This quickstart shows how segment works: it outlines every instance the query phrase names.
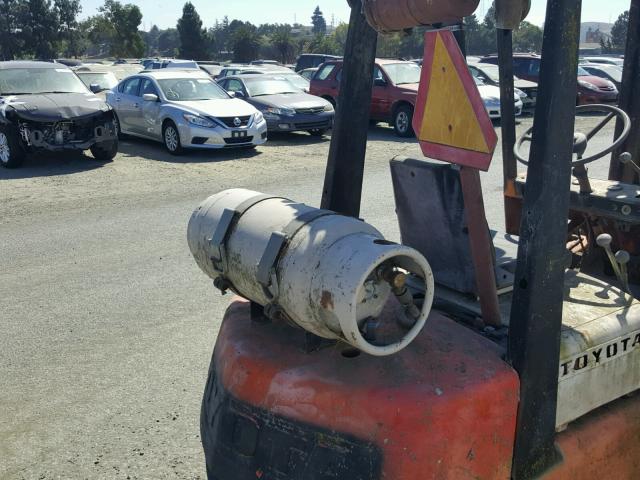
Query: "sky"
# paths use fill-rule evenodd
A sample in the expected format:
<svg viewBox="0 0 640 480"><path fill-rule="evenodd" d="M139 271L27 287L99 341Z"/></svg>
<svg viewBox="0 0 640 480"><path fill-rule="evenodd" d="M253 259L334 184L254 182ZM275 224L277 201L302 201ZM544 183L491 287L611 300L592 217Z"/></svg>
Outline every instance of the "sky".
<svg viewBox="0 0 640 480"><path fill-rule="evenodd" d="M298 23L310 25L312 13L316 6L320 7L329 25L334 20L336 25L349 20L349 8L346 0L192 0L206 27L212 26L216 19L220 20L226 15L231 19L238 19L256 24L267 23ZM134 3L139 6L143 14L143 29L148 30L154 23L161 28L173 27L180 16L185 0L120 0L124 3ZM583 0L582 22L614 22L620 13L629 8L630 0ZM546 0L532 0L533 5L528 21L540 25L544 22ZM82 18L97 13L97 8L103 4L103 0L82 0L83 9ZM491 4L491 0L480 0L480 5L475 14L482 17Z"/></svg>

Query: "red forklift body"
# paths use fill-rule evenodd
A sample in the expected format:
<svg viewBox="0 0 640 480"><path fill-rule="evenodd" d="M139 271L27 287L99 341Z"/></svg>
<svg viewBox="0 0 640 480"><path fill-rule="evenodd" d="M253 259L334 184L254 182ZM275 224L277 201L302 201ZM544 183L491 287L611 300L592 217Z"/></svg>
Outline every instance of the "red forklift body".
<svg viewBox="0 0 640 480"><path fill-rule="evenodd" d="M214 458L207 458L210 477L219 480L246 478L301 480L348 478L355 480L481 479L508 479L510 475L519 387L518 375L502 360L503 351L497 345L436 312L428 319L429 325L411 345L398 354L388 357L372 357L341 345L332 345L307 354L302 347L304 333L283 323L259 323L251 320L249 304L238 300L227 312L218 338L203 404L203 420L210 424L203 432L212 432L210 438L203 438L206 452L214 452ZM287 433L287 440L273 441L280 433ZM314 457L321 459L319 466Z"/></svg>

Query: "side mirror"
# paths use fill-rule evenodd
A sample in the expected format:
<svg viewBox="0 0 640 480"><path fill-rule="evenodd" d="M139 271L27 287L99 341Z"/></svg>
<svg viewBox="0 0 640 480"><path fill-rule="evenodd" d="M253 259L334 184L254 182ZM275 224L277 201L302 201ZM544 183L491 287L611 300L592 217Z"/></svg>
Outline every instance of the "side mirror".
<svg viewBox="0 0 640 480"><path fill-rule="evenodd" d="M374 86L379 87L385 87L387 86L387 82L383 79L377 78L374 81Z"/></svg>
<svg viewBox="0 0 640 480"><path fill-rule="evenodd" d="M102 92L104 89L98 84L90 84L90 86L89 88L92 93L96 94Z"/></svg>
<svg viewBox="0 0 640 480"><path fill-rule="evenodd" d="M232 91L227 91L228 95L233 98L237 97L236 96L236 92Z"/></svg>
<svg viewBox="0 0 640 480"><path fill-rule="evenodd" d="M157 95L149 93L143 95L143 100L147 102L157 102L159 99Z"/></svg>
<svg viewBox="0 0 640 480"><path fill-rule="evenodd" d="M234 97L237 98L241 98L241 99L245 98L245 96L243 92L240 91L236 91L232 93L234 93Z"/></svg>

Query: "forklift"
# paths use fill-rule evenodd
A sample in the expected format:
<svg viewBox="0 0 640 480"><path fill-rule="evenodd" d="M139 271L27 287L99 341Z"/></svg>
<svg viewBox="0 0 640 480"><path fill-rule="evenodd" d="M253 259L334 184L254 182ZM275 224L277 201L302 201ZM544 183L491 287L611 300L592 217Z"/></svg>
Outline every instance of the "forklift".
<svg viewBox="0 0 640 480"><path fill-rule="evenodd" d="M188 242L196 261L220 291L237 293L218 332L202 404L201 434L209 480L325 480L530 479L571 480L640 478L640 373L640 96L634 95L634 86L640 85L640 0L632 0L619 107L599 105L575 108L581 1L548 0L538 95L533 127L517 139L513 99L512 32L528 14L529 0L496 0L496 17L501 90L505 233L491 231L486 220L479 171L488 169L498 137L483 128L485 142L472 155L441 143L447 135L469 142L468 122L459 122L460 111L439 103L441 117L429 115L429 83L452 65L481 127L484 120L461 67L465 48L462 18L475 10L478 0L350 0L351 14L338 105L320 209L279 197L238 189L217 193L198 207L189 221ZM402 244L387 241L374 227L359 219L377 32L401 31L420 26L426 29L427 46L421 88L427 100L414 113L414 129L427 158L389 157ZM589 143L615 120L615 136L607 147L593 154ZM590 132L575 131L575 118L583 109L595 114L598 122ZM587 166L610 156L609 179L591 179ZM449 63L437 64L433 52L445 45Z"/></svg>

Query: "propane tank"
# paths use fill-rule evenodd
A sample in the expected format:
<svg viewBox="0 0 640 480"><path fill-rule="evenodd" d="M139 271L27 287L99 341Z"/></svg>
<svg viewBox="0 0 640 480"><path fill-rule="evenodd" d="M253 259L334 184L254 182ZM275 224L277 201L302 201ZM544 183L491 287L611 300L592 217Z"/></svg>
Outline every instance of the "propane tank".
<svg viewBox="0 0 640 480"><path fill-rule="evenodd" d="M464 17L472 14L478 6L480 0L363 0L363 9L368 22L376 31L384 33L404 30L422 25L429 25L439 23L449 24L461 21Z"/></svg>
<svg viewBox="0 0 640 480"><path fill-rule="evenodd" d="M434 284L431 268L425 258L413 248L386 241L380 232L363 221L312 207L283 198L242 189L230 189L209 197L194 211L188 226L188 244L197 264L223 292L228 289L266 308L265 313L278 315L320 337L344 341L366 353L378 356L393 354L407 346L423 328L432 305ZM400 313L395 322L405 328L388 343L369 339L367 330L394 316L381 315L391 298L396 298L396 308ZM406 285L408 273L421 280L425 295L421 305L416 304Z"/></svg>

